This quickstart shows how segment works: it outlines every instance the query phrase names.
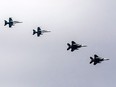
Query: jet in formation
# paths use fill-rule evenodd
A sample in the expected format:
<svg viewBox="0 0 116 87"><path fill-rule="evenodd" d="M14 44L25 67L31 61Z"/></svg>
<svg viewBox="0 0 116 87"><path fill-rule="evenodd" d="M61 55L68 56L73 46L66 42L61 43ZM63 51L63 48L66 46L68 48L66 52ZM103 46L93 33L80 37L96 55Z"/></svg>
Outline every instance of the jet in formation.
<svg viewBox="0 0 116 87"><path fill-rule="evenodd" d="M36 32L36 30L33 30L33 35L36 34L37 34L38 38L40 35L43 35L43 33L51 32L52 31L43 30L42 31L40 27L38 27Z"/></svg>
<svg viewBox="0 0 116 87"><path fill-rule="evenodd" d="M13 26L17 23L23 23L18 21L13 21L13 19L11 18L9 18L9 21L4 20L5 22L4 26L6 26L8 23L9 27L10 28Z"/></svg>
<svg viewBox="0 0 116 87"><path fill-rule="evenodd" d="M90 57L91 61L90 60L90 64L93 63L93 65L97 65L95 64L100 63L103 61L106 61L110 59L106 59L102 58L95 54L94 57L95 58Z"/></svg>
<svg viewBox="0 0 116 87"><path fill-rule="evenodd" d="M70 48L72 53L74 50L79 50L79 48L84 47L88 47L86 45L82 45L75 43L77 42L72 41L71 44L67 43L68 47L67 50L70 50Z"/></svg>

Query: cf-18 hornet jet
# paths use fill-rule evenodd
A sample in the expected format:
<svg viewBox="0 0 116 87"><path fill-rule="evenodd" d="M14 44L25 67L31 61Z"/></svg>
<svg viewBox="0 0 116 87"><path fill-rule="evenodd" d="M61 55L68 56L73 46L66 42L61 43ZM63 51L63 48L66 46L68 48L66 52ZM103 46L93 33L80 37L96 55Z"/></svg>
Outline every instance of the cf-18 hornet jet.
<svg viewBox="0 0 116 87"><path fill-rule="evenodd" d="M18 21L13 21L12 18L11 19L10 17L8 22L5 20L4 19L5 23L4 25L5 27L8 23L9 27L10 28L16 24L17 23L23 23Z"/></svg>
<svg viewBox="0 0 116 87"><path fill-rule="evenodd" d="M40 35L43 35L43 33L51 32L52 31L43 30L42 31L40 27L38 27L36 32L36 30L33 30L33 35L36 34L37 34L38 38Z"/></svg>
<svg viewBox="0 0 116 87"><path fill-rule="evenodd" d="M90 57L91 61L90 60L90 64L93 63L93 65L97 65L95 64L100 63L103 61L109 60L110 59L105 59L100 57L95 54L94 57L95 58Z"/></svg>
<svg viewBox="0 0 116 87"><path fill-rule="evenodd" d="M86 45L82 45L75 43L77 42L72 41L70 46L69 42L68 44L67 42L68 47L67 50L70 50L70 48L72 53L74 50L79 50L79 48L84 47L88 47Z"/></svg>

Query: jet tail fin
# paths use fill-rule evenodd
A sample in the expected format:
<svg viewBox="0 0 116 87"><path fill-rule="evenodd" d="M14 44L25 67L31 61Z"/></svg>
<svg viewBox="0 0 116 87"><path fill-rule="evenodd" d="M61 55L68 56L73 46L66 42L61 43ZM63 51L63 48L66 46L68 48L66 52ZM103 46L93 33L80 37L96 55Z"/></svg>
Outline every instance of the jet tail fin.
<svg viewBox="0 0 116 87"><path fill-rule="evenodd" d="M5 22L4 26L5 26L9 23L5 20L4 21Z"/></svg>
<svg viewBox="0 0 116 87"><path fill-rule="evenodd" d="M71 47L72 46L68 43L67 42L68 47L67 49L68 51Z"/></svg>
<svg viewBox="0 0 116 87"><path fill-rule="evenodd" d="M94 62L92 57L90 57L91 61L90 60L90 65L93 61Z"/></svg>
<svg viewBox="0 0 116 87"><path fill-rule="evenodd" d="M37 33L35 32L37 31L33 30L33 35Z"/></svg>

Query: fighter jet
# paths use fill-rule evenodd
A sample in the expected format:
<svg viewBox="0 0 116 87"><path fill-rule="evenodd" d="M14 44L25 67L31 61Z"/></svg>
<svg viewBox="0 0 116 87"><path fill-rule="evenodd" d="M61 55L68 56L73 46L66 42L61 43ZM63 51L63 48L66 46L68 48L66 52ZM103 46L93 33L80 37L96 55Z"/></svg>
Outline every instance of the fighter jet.
<svg viewBox="0 0 116 87"><path fill-rule="evenodd" d="M70 46L69 42L68 44L67 42L68 47L67 50L70 50L70 48L72 53L74 50L79 50L79 48L84 47L88 47L86 45L82 45L75 43L77 42L72 41Z"/></svg>
<svg viewBox="0 0 116 87"><path fill-rule="evenodd" d="M40 27L38 27L36 32L36 30L33 30L33 35L36 34L37 34L38 38L40 35L43 35L43 33L51 32L52 31L43 30L42 31Z"/></svg>
<svg viewBox="0 0 116 87"><path fill-rule="evenodd" d="M93 63L93 65L97 65L95 64L100 63L103 61L106 61L110 59L105 59L100 57L95 54L94 57L95 58L90 57L91 61L90 60L90 64Z"/></svg>
<svg viewBox="0 0 116 87"><path fill-rule="evenodd" d="M5 26L8 24L9 24L9 28L10 28L16 24L17 23L23 23L18 21L13 21L11 17L10 16L8 23L5 19L4 21L5 21L4 27Z"/></svg>

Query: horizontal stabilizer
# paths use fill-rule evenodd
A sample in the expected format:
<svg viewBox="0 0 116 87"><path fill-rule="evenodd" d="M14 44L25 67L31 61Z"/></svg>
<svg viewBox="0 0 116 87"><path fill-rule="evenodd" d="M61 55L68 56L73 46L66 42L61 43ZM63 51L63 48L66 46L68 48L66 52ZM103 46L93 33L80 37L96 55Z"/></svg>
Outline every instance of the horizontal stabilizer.
<svg viewBox="0 0 116 87"><path fill-rule="evenodd" d="M68 43L67 42L68 47L67 49L68 51L71 47L72 46Z"/></svg>
<svg viewBox="0 0 116 87"><path fill-rule="evenodd" d="M90 64L95 61L93 59L91 56L90 59L91 59Z"/></svg>
<svg viewBox="0 0 116 87"><path fill-rule="evenodd" d="M33 31L33 35L37 33L34 29Z"/></svg>
<svg viewBox="0 0 116 87"><path fill-rule="evenodd" d="M4 21L5 22L4 26L5 26L9 23L5 20Z"/></svg>

